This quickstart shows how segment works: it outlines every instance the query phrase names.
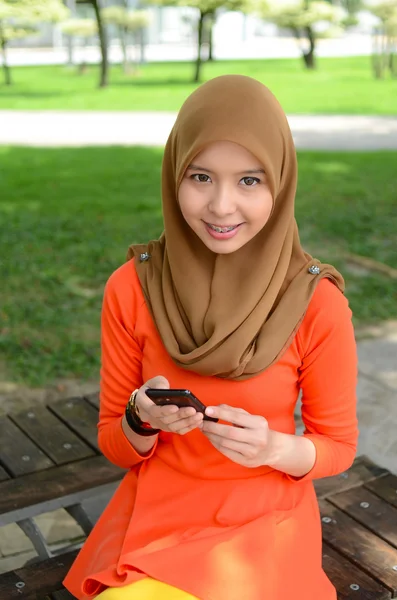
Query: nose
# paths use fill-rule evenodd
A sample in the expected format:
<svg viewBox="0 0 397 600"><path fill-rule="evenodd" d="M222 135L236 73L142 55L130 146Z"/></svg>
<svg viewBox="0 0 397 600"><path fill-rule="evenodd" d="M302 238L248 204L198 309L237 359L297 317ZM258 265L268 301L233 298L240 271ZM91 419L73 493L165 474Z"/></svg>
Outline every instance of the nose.
<svg viewBox="0 0 397 600"><path fill-rule="evenodd" d="M222 218L233 214L236 210L236 203L234 197L233 190L226 184L220 184L212 186L211 193L210 201L208 207L209 211L215 216Z"/></svg>

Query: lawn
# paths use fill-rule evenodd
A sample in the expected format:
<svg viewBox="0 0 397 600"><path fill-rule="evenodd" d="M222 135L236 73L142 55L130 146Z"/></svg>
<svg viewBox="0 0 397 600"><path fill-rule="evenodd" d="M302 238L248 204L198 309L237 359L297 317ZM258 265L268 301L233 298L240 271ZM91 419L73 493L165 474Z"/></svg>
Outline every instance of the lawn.
<svg viewBox="0 0 397 600"><path fill-rule="evenodd" d="M181 62L177 63L151 63L143 66L138 76L124 75L118 65L111 68L109 88L101 90L97 89L98 67L90 67L86 75L78 75L76 70L61 66L29 67L13 67L14 86L8 87L0 83L0 109L22 109L33 110L44 109L93 110L146 110L161 111L177 110L196 86L191 82L193 71L192 63ZM318 70L311 72L304 69L300 59L270 59L235 61L217 61L203 65L203 81L227 73L237 73L249 75L265 83L278 97L286 112L298 114L322 113L335 114L368 114L391 115L397 114L397 79L375 80L372 75L370 57L349 57L345 58L323 58L318 60Z"/></svg>
<svg viewBox="0 0 397 600"><path fill-rule="evenodd" d="M48 149L0 147L0 264L2 287L0 311L0 363L6 380L22 381L31 385L46 385L58 378L70 377L93 379L97 376L99 356L99 317L104 283L112 271L123 262L128 244L156 237L161 231L161 209L159 197L161 149L143 148L119 148ZM321 259L333 262L343 271L347 281L347 293L358 325L397 317L397 281L376 271L352 268L345 258L345 252L359 254L393 267L397 264L395 237L397 222L395 179L397 152L363 153L324 153L300 152L300 181L297 202L297 217L304 246Z"/></svg>

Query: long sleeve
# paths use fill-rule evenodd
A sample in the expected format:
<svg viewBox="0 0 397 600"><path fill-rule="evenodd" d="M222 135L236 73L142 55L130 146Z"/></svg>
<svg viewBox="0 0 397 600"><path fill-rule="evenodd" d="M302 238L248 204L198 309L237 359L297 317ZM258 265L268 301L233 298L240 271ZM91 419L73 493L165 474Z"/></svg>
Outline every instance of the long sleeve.
<svg viewBox="0 0 397 600"><path fill-rule="evenodd" d="M121 424L127 402L133 390L143 385L141 369L142 359L141 349L134 337L134 328L139 307L139 300L137 300L136 287L139 283L131 263L127 263L112 274L105 287L101 323L101 348L102 352L100 398L100 409L98 429L98 443L101 451L111 462L123 468L130 468L136 464L151 457L156 447L157 441L151 452L143 457L134 449L123 432Z"/></svg>
<svg viewBox="0 0 397 600"><path fill-rule="evenodd" d="M319 285L313 297L308 311L296 338L302 359L299 382L302 392L302 417L305 427L304 435L314 443L316 451L316 461L311 471L299 480L315 479L339 474L351 466L357 449L358 431L356 408L357 360L356 346L350 311L347 300L329 280L323 280Z"/></svg>

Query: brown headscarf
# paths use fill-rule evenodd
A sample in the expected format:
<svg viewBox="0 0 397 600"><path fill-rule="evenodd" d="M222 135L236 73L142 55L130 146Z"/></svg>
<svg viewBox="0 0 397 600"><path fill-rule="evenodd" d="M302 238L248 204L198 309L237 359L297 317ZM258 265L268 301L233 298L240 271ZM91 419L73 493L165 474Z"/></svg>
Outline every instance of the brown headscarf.
<svg viewBox="0 0 397 600"><path fill-rule="evenodd" d="M133 245L129 248L128 259L135 255L138 274L147 303L166 349L177 365L200 374L240 380L258 375L277 360L290 343L302 320L316 286L321 278L328 277L343 291L343 278L332 266L320 263L304 252L300 244L294 211L297 176L296 152L286 116L278 102L269 90L256 80L240 75L225 75L208 81L192 93L182 107L166 144L162 172L162 191L164 231L160 239L145 245ZM179 208L177 197L178 189L187 167L195 156L212 142L225 140L237 143L249 150L263 165L274 201L271 217L263 229L243 247L230 254L216 254L209 250L186 223ZM311 266L319 267L319 274L308 272ZM141 254L147 252L151 257L143 261Z"/></svg>

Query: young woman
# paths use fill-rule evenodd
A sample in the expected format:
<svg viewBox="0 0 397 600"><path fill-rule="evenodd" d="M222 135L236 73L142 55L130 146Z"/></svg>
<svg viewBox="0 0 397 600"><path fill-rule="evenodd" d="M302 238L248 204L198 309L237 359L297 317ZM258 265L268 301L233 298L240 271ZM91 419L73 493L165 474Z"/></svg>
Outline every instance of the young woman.
<svg viewBox="0 0 397 600"><path fill-rule="evenodd" d="M102 320L102 356L99 446L110 461L129 470L66 577L65 585L78 599L121 600L335 600L335 590L322 569L320 518L312 480L342 472L351 465L356 451L357 431L355 390L357 365L354 335L341 275L331 266L313 259L301 249L294 212L297 172L296 153L288 124L280 105L267 88L251 78L231 75L215 78L197 89L183 105L165 148L162 177L164 232L160 240L129 248L128 261L111 276L105 290ZM148 388L189 388L207 407L206 414L220 421L209 421L193 408L156 405L144 392ZM301 390L305 435L295 436L294 411Z"/></svg>

